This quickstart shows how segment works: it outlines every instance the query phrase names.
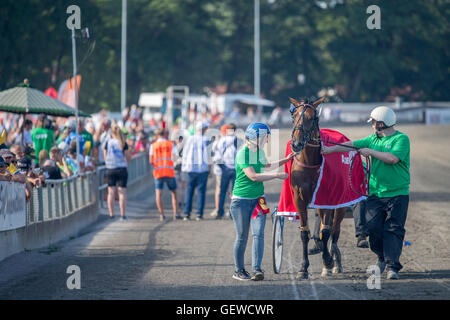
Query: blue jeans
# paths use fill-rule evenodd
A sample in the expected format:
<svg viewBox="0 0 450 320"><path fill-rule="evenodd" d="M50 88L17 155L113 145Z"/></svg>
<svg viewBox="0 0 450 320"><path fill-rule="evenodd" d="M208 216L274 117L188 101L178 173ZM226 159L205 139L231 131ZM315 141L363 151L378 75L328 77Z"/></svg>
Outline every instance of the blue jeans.
<svg viewBox="0 0 450 320"><path fill-rule="evenodd" d="M252 200L242 199L232 199L230 207L230 212L236 227L236 234L237 232L234 248L234 252L235 272L244 269L244 256L247 244L250 225L251 224L253 240L252 245L252 271L260 270L263 256L264 246L264 232L266 220L266 215L259 213L256 219L251 219L251 216L257 204L257 199Z"/></svg>
<svg viewBox="0 0 450 320"><path fill-rule="evenodd" d="M228 188L231 181L231 188L233 189L236 176L235 170L233 169L224 168L223 170L222 168L222 173L220 187L219 205L218 212L218 216L221 217L224 215L224 209L225 201L228 189Z"/></svg>
<svg viewBox="0 0 450 320"><path fill-rule="evenodd" d="M194 172L187 172L187 181L185 201L184 212L185 216L190 216L192 208L192 201L195 189L198 187L197 202L197 215L202 218L205 201L207 183L209 172L202 172L198 173Z"/></svg>

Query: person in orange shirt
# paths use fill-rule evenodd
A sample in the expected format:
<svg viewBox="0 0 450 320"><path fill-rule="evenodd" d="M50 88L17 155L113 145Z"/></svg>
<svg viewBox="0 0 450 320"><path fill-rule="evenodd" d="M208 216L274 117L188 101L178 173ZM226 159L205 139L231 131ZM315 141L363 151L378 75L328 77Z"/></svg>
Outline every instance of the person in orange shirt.
<svg viewBox="0 0 450 320"><path fill-rule="evenodd" d="M166 130L162 129L157 129L155 133L156 139L151 145L149 152L150 163L153 165L153 174L155 181L156 201L160 216L162 222L165 218L162 197L164 186L166 184L171 192L173 212L173 219L179 219L182 217L178 214L177 201L177 186L175 176L175 170L174 159L177 153L177 148L173 141L168 140Z"/></svg>

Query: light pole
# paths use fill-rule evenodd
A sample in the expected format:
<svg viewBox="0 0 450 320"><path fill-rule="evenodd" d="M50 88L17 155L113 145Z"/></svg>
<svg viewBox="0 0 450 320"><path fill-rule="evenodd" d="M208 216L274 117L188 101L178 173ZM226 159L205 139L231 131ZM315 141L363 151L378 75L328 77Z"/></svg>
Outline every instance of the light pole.
<svg viewBox="0 0 450 320"><path fill-rule="evenodd" d="M126 68L127 50L126 46L127 38L127 0L122 0L122 38L121 42L122 46L121 51L121 111L123 112L126 106Z"/></svg>
<svg viewBox="0 0 450 320"><path fill-rule="evenodd" d="M260 98L260 0L255 0L254 3L254 95Z"/></svg>
<svg viewBox="0 0 450 320"><path fill-rule="evenodd" d="M78 100L77 79L77 71L76 50L75 29L75 28L76 27L72 28L72 46L73 64L73 68L74 90L75 96L74 101L75 105L76 123L76 162L79 169L79 165L80 167L79 160L80 149L79 140L78 123L79 119L78 106Z"/></svg>

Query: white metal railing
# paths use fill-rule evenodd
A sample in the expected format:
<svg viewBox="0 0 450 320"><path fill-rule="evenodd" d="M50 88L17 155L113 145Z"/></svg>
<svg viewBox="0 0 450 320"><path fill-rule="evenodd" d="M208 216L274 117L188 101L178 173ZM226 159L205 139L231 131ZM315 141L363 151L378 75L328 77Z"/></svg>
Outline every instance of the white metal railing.
<svg viewBox="0 0 450 320"><path fill-rule="evenodd" d="M100 166L93 172L88 172L64 179L58 180L46 180L45 186L33 188L32 198L27 203L27 224L56 219L67 216L88 205L98 203L101 208L105 207L104 200L105 192L107 185L105 178L106 166ZM147 154L142 153L135 156L128 164L128 184L131 184L147 176L151 169Z"/></svg>
<svg viewBox="0 0 450 320"><path fill-rule="evenodd" d="M98 197L97 193L96 172L89 172L65 179L55 180L47 179L45 185L37 188L33 188L32 198L27 202L27 224L51 220L64 217L73 213L85 206L96 203Z"/></svg>

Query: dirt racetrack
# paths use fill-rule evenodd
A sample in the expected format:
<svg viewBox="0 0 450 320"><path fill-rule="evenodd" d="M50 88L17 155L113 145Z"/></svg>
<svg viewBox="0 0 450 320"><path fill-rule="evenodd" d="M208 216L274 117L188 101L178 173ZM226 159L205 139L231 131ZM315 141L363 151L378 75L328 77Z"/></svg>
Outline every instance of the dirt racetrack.
<svg viewBox="0 0 450 320"><path fill-rule="evenodd" d="M259 282L242 282L232 279L233 268L234 223L230 220L214 220L209 214L213 208L214 179L209 179L206 208L203 221L159 221L154 199L153 185L150 181L148 191L141 196L129 195L128 210L129 220L125 222L103 219L78 238L59 243L49 250L35 250L21 253L0 262L0 299L234 299L240 300L253 299L269 300L288 299L450 299L450 214L450 152L449 148L450 126L404 125L397 128L411 138L411 191L405 238L411 245L405 246L400 260L404 267L400 274L400 280L386 280L386 272L381 277L381 289L368 289L366 268L377 260L371 250L356 248L353 219L344 219L339 244L341 250L344 273L327 278L320 278L322 266L320 255L310 256L310 279L301 281L294 279L302 261L299 231L295 222L285 223L284 260L281 274L274 274L272 267L272 224L269 216L266 223L263 267L266 280ZM78 265L81 270L81 290L69 290L66 286L67 275L66 270L69 265ZM278 201L282 182L265 182L265 190L271 209ZM334 128L353 140L370 134L370 126ZM279 136L279 153L284 155L284 149L291 130L282 130ZM251 269L251 237L248 243L245 260L247 269ZM169 193L165 191L166 214L171 215ZM311 209L309 227L313 228L313 213Z"/></svg>

